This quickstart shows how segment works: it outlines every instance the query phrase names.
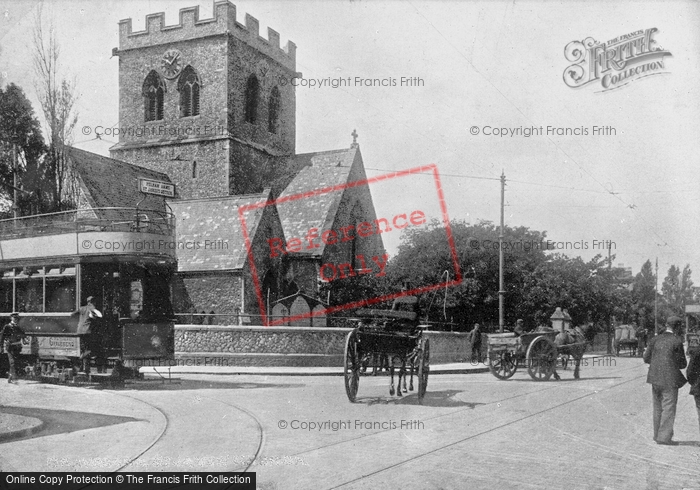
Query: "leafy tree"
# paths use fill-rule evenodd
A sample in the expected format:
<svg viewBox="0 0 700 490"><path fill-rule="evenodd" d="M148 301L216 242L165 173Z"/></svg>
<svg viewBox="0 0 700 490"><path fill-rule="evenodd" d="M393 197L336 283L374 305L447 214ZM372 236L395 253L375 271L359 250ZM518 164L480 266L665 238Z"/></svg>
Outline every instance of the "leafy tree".
<svg viewBox="0 0 700 490"><path fill-rule="evenodd" d="M655 323L654 319L655 307L656 283L656 278L652 268L651 260L647 260L643 265L640 271L636 276L633 284L632 295L633 308L636 312L637 322L639 326L651 331Z"/></svg>
<svg viewBox="0 0 700 490"><path fill-rule="evenodd" d="M662 287L663 307L661 313L664 319L670 316L676 316L683 317L686 304L692 302L693 296L693 283L691 277L692 271L687 264L682 271L676 266L672 265L669 269L666 277L663 282Z"/></svg>
<svg viewBox="0 0 700 490"><path fill-rule="evenodd" d="M41 207L42 196L42 158L45 152L45 147L39 124L31 104L20 87L14 84L9 84L4 90L0 87L0 183L0 196L8 200L12 200L14 192L14 175L16 170L19 179L18 186L28 190L28 192L19 192L17 205L21 214L29 214L33 210ZM12 210L7 210L4 217L12 216ZM13 169L16 155L17 169Z"/></svg>
<svg viewBox="0 0 700 490"><path fill-rule="evenodd" d="M465 327L476 322L494 325L498 324L499 258L498 242L499 228L485 220L473 225L461 220L453 220L450 225L462 278L461 284L445 289L437 290L421 295L421 311L434 321L453 321ZM387 267L388 282L391 289L397 292L404 281L409 281L413 288L439 284L449 279L455 279L456 274L444 224L434 219L426 228L408 229L403 233L397 255L391 259ZM522 227L506 227L504 231L504 279L506 286L506 324L513 324L522 312L515 305L520 304L525 293L523 288L528 274L545 261L544 250L546 246L545 234Z"/></svg>

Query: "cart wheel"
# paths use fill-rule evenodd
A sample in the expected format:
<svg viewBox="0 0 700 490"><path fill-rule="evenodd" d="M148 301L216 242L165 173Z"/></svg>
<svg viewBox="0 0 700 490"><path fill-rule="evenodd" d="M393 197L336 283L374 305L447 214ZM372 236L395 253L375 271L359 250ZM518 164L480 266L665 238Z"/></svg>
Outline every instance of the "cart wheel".
<svg viewBox="0 0 700 490"><path fill-rule="evenodd" d="M357 342L357 331L353 330L348 335L346 339L345 353L344 370L345 385L346 391L349 401L353 403L355 402L359 384L360 371L361 365L358 353Z"/></svg>
<svg viewBox="0 0 700 490"><path fill-rule="evenodd" d="M508 379L514 375L517 369L517 359L514 353L505 351L497 355L489 354L489 368L492 374L499 379L504 380Z"/></svg>
<svg viewBox="0 0 700 490"><path fill-rule="evenodd" d="M425 395L427 387L430 367L429 366L430 349L429 348L429 339L425 338L421 340L421 352L418 367L418 380L419 384L418 391L418 398L421 402Z"/></svg>
<svg viewBox="0 0 700 490"><path fill-rule="evenodd" d="M548 338L544 336L539 336L532 341L529 346L526 355L528 372L532 378L537 381L548 381L554 371L557 358L557 349L553 342Z"/></svg>

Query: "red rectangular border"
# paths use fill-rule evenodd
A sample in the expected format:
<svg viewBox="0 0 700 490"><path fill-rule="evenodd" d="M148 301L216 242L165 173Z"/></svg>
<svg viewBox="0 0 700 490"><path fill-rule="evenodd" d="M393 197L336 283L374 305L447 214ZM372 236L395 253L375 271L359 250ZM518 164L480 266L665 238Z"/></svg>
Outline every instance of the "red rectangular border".
<svg viewBox="0 0 700 490"><path fill-rule="evenodd" d="M391 300L400 297L418 294L446 287L458 285L462 282L462 277L455 245L451 229L442 187L436 163L422 166L338 185L332 186L258 203L241 206L238 211L247 251L249 263L261 314L264 326L278 326L289 322L312 317L326 315L336 312L366 306ZM374 183L405 176L426 173L432 173L435 183L440 207L455 272L455 279L446 281L435 285L419 287L411 290L382 296L327 308L321 311L287 317L275 321L269 322L255 264L244 213L250 210L319 195L340 191L345 189Z"/></svg>

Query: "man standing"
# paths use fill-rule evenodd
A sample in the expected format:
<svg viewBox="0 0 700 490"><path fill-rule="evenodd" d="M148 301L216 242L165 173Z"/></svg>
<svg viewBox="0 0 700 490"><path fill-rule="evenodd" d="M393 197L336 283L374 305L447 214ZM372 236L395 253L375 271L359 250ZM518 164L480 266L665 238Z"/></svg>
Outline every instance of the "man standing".
<svg viewBox="0 0 700 490"><path fill-rule="evenodd" d="M481 361L481 337L480 324L476 323L473 330L471 331L469 336L469 340L471 344L472 354L471 358L472 362L476 359L477 363Z"/></svg>
<svg viewBox="0 0 700 490"><path fill-rule="evenodd" d="M102 318L101 312L97 310L94 304L94 297L90 296L86 300L87 304L78 310L79 318L77 332L81 337L81 354L82 370L86 374L90 374L90 359L92 352L96 347L95 343L94 328L94 318Z"/></svg>
<svg viewBox="0 0 700 490"><path fill-rule="evenodd" d="M699 421L700 423L700 349L696 349L691 355L686 374L687 374L687 379L691 386L690 395L694 396Z"/></svg>
<svg viewBox="0 0 700 490"><path fill-rule="evenodd" d="M0 343L8 357L9 365L8 383L12 383L16 375L15 363L22 349L22 344L26 337L24 332L19 325L19 313L12 313L10 317L10 323L5 325L0 333Z"/></svg>
<svg viewBox="0 0 700 490"><path fill-rule="evenodd" d="M679 388L685 384L686 380L681 371L687 364L683 348L682 340L678 335L682 321L679 317L672 317L668 319L665 331L651 340L643 356L644 362L650 364L646 383L652 384L654 441L658 444L665 445L678 445L672 439Z"/></svg>

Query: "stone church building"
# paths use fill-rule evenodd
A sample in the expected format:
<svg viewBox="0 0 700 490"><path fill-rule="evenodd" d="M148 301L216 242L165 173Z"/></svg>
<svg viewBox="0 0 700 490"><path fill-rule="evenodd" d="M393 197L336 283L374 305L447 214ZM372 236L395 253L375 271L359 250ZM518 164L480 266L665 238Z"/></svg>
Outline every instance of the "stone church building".
<svg viewBox="0 0 700 490"><path fill-rule="evenodd" d="M291 80L302 75L296 71L296 46L290 41L282 50L279 33L269 28L266 39L259 34L259 21L247 14L243 25L236 20L236 7L227 1L216 1L211 19L200 19L198 7L180 9L178 25L166 25L163 13L147 15L145 31L133 32L130 18L119 23L119 46L112 53L119 57L119 142L110 149L112 159L94 156L102 165L131 165L140 172L124 172L125 179L136 173L156 175L176 186L176 196L164 203L175 216L177 264L173 286L173 302L176 313L201 312L232 315L241 322L257 323L261 310L280 316L322 308L327 298L319 298L318 289L322 271L337 270L325 264L349 264L355 271L367 266L358 259L384 254L380 232L352 239L337 239L338 230L377 220L369 186L343 186L366 178L361 152L355 140L349 148L303 154L296 154L295 88ZM238 213L244 209L245 231ZM252 247L246 248L245 232ZM232 323L230 317L218 323Z"/></svg>

